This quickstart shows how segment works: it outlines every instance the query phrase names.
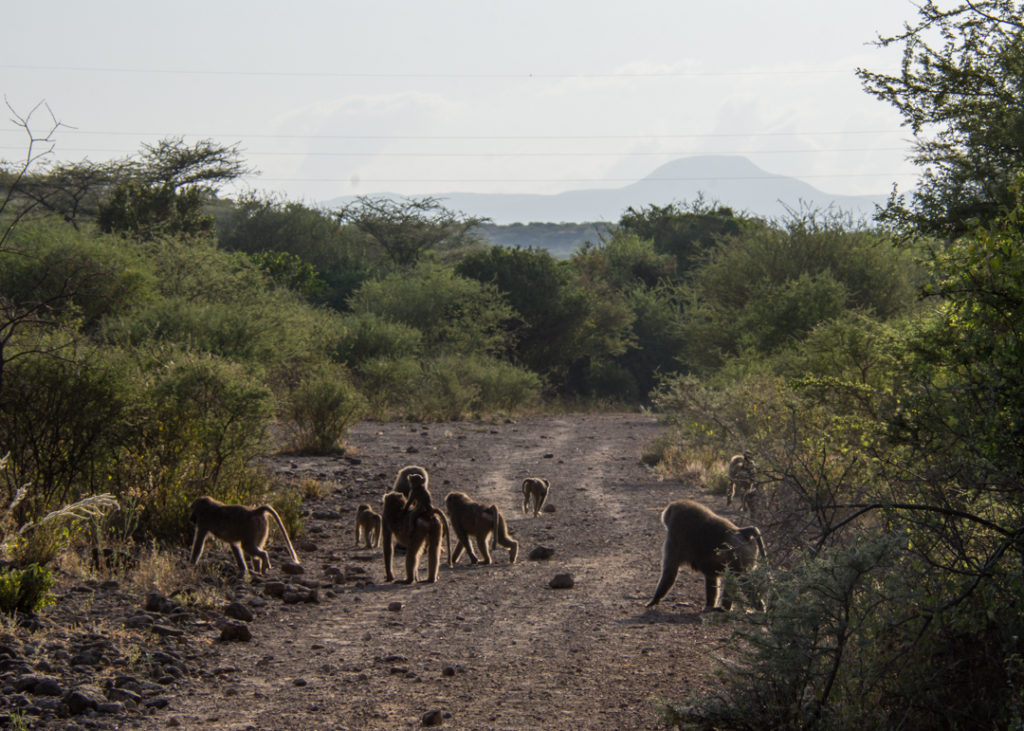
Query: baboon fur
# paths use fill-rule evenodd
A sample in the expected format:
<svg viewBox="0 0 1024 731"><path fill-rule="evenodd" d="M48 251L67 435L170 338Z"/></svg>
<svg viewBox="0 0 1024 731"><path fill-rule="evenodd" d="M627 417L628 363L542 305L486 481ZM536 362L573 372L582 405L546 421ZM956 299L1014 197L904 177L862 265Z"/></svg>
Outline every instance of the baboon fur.
<svg viewBox="0 0 1024 731"><path fill-rule="evenodd" d="M299 561L281 518L271 505L263 505L253 508L242 505L225 504L209 496L205 496L195 499L190 507L189 521L195 525L190 561L195 566L201 558L207 537L211 534L229 544L243 577L249 573L245 555L253 557L254 568L262 575L270 566L270 559L264 548L269 532L269 522L266 515L273 516L282 534L293 562Z"/></svg>
<svg viewBox="0 0 1024 731"><path fill-rule="evenodd" d="M488 565L492 563L490 551L490 539L509 550L509 563L515 563L518 551L518 543L510 536L505 519L496 505L487 506L472 499L464 493L456 491L448 494L445 499L445 503L453 531L458 539L451 557L453 565L457 561L464 549L472 564L479 562L469 541L470 535L474 538L482 556L483 563Z"/></svg>
<svg viewBox="0 0 1024 731"><path fill-rule="evenodd" d="M371 506L367 504L360 504L357 509L355 534L356 546L360 545L361 539L365 541L365 548L372 548L379 547L381 534L381 516L373 510Z"/></svg>
<svg viewBox="0 0 1024 731"><path fill-rule="evenodd" d="M390 492L398 492L407 497L409 496L411 487L409 480L409 476L415 474L421 475L425 486L429 486L429 478L427 470L423 467L418 465L408 465L400 469L391 488Z"/></svg>
<svg viewBox="0 0 1024 731"><path fill-rule="evenodd" d="M755 482L755 474L756 466L750 454L744 453L735 455L731 458L728 467L728 475L730 482L729 491L727 497L727 505L731 505L738 492L740 501L740 509L752 512L754 500L757 488Z"/></svg>
<svg viewBox="0 0 1024 731"><path fill-rule="evenodd" d="M547 479L535 477L528 477L523 480L522 486L523 500L523 512L528 514L531 497L533 501L533 511L534 517L540 514L543 505L547 498L550 488L550 483Z"/></svg>
<svg viewBox="0 0 1024 731"><path fill-rule="evenodd" d="M664 545L661 577L653 597L647 606L652 607L660 601L674 584L680 565L687 564L693 569L704 574L706 587L706 603L704 611L714 611L718 606L720 579L725 570L741 573L751 569L756 563L758 556L767 557L759 530L755 527L740 528L727 519L716 514L702 504L689 500L679 500L668 505L660 515L667 532ZM722 596L721 607L726 610L732 607L732 599L728 596ZM764 602L758 597L755 602L763 612Z"/></svg>
<svg viewBox="0 0 1024 731"><path fill-rule="evenodd" d="M415 583L418 579L420 555L426 549L428 553L428 583L437 582L443 538L447 539L448 561L451 566L451 552L450 531L447 519L442 511L434 507L410 506L407 497L398 492L390 492L384 496L382 514L382 543L387 581L395 581L391 565L395 542L406 547L406 579L403 583Z"/></svg>

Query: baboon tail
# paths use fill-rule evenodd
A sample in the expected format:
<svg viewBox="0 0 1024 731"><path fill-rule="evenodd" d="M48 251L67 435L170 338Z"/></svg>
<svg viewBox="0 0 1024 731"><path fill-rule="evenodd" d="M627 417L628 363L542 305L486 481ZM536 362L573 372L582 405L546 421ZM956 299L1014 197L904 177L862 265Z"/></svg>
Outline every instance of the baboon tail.
<svg viewBox="0 0 1024 731"><path fill-rule="evenodd" d="M293 562L297 564L300 562L286 529L281 518L275 509L270 505L264 505L257 509L263 512L268 513L273 516L277 523L284 539Z"/></svg>
<svg viewBox="0 0 1024 731"><path fill-rule="evenodd" d="M432 512L439 516L441 521L446 542L448 559L447 559L449 567L453 566L451 539L450 535L451 533L447 517L443 511L436 507L431 507Z"/></svg>

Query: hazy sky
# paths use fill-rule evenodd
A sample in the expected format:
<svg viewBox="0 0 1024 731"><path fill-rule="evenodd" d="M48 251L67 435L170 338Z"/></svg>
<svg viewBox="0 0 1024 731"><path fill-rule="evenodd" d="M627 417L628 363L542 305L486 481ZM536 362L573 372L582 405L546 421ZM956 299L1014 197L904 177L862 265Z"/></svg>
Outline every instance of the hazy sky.
<svg viewBox="0 0 1024 731"><path fill-rule="evenodd" d="M209 138L224 144L240 143L250 164L261 172L240 185L312 203L337 196L387 191L416 196L454 191L533 193L626 185L671 159L697 154L741 154L771 173L794 176L834 194L886 193L895 181L908 188L917 175L906 159L909 135L892 107L864 93L853 72L857 66L888 72L898 68L898 53L871 45L877 34L895 32L917 15L910 0L732 0L728 2L681 0L339 0L158 2L58 0L46 3L7 3L1 15L0 90L19 114L43 99L66 126L56 134L58 158L103 160L123 156L164 137ZM24 154L25 133L12 124L0 125L0 158L18 161ZM48 127L46 114L36 114L37 130Z"/></svg>

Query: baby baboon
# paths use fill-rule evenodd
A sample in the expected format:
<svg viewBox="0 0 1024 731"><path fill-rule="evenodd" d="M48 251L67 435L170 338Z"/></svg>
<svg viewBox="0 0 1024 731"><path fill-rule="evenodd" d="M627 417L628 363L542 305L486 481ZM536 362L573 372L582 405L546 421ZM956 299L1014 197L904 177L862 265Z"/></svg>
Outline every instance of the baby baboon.
<svg viewBox="0 0 1024 731"><path fill-rule="evenodd" d="M739 573L746 571L754 566L759 555L767 558L760 532L756 527L739 528L730 521L716 514L702 504L689 500L681 500L669 504L662 512L661 519L667 531L664 547L661 577L653 597L647 606L654 606L662 599L674 583L680 565L685 563L705 575L706 589L706 605L704 611L713 611L718 603L720 578L727 569ZM726 610L731 609L732 599L723 595L721 605ZM764 603L759 597L756 602L760 610L764 611Z"/></svg>
<svg viewBox="0 0 1024 731"><path fill-rule="evenodd" d="M754 481L756 466L750 454L746 453L734 455L730 460L728 467L728 474L730 482L729 492L727 498L727 505L731 505L735 495L739 493L741 510L752 511L754 499L757 488Z"/></svg>
<svg viewBox="0 0 1024 731"><path fill-rule="evenodd" d="M442 511L427 504L426 509L420 504L410 505L405 496L398 492L390 492L384 496L382 515L382 541L387 581L394 581L392 569L392 558L394 543L399 543L406 548L406 583L413 583L417 580L420 555L425 548L428 552L428 582L434 583L438 577L442 536L447 540L448 560L451 566L451 554L450 531L446 517Z"/></svg>
<svg viewBox="0 0 1024 731"><path fill-rule="evenodd" d="M528 514L528 507L532 497L533 503L533 513L535 517L539 514L549 492L550 486L549 480L542 478L532 477L528 477L523 480L522 486L523 500L523 512Z"/></svg>
<svg viewBox="0 0 1024 731"><path fill-rule="evenodd" d="M207 495L195 500L191 505L189 519L195 526L190 562L195 566L201 557L207 537L211 534L229 544L243 576L249 574L245 555L252 555L255 569L263 575L270 566L269 554L263 549L269 534L268 514L273 516L284 538L293 562L300 563L280 516L271 505L263 505L253 508L242 505L227 505Z"/></svg>
<svg viewBox="0 0 1024 731"><path fill-rule="evenodd" d="M424 486L429 486L429 477L426 469L417 465L408 465L400 469L392 486L391 491L400 493L407 497L409 496L411 486L409 482L409 476L415 474L422 476Z"/></svg>
<svg viewBox="0 0 1024 731"><path fill-rule="evenodd" d="M366 504L362 504L357 507L355 538L357 547L361 542L361 535L365 542L365 548L372 548L380 546L381 522L381 516L372 509L370 505Z"/></svg>
<svg viewBox="0 0 1024 731"><path fill-rule="evenodd" d="M453 531L458 539L451 558L452 563L456 563L464 548L472 564L478 563L468 537L473 536L482 555L484 564L491 564L490 539L509 550L509 563L515 563L518 551L518 543L509 535L504 518L495 505L488 506L473 500L461 492L451 492L444 498Z"/></svg>

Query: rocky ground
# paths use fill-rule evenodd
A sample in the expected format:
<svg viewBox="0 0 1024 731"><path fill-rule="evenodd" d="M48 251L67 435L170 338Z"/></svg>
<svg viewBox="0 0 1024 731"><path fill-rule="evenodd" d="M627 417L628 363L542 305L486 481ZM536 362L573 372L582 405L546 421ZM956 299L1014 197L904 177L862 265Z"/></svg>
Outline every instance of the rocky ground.
<svg viewBox="0 0 1024 731"><path fill-rule="evenodd" d="M658 478L639 458L661 429L654 417L640 414L588 414L532 417L512 421L428 424L362 423L350 434L348 454L340 457L270 456L265 466L290 482L316 481L321 493L305 502L304 529L295 539L304 572L295 576L283 572L281 543L275 529L269 543L275 567L264 577L245 583L233 577L233 561L225 546L211 543L202 561L223 566L224 581L210 576L201 588L222 598L197 605L189 596L140 591L122 580L62 581L58 601L27 626L0 625L0 726L31 728L390 729L435 725L460 729L659 729L657 704L712 687L712 671L730 636L730 624L701 616L703 578L685 569L667 599L652 611L644 608L658 580L663 534L658 511L672 499L700 496L696 487ZM510 566L505 549L496 549L494 565L443 567L437 584L400 585L384 582L382 551L354 545L354 515L359 502L376 505L399 468L412 462L428 468L436 504L453 489L500 506L520 547L520 560ZM550 511L536 517L522 513L519 486L531 474L551 480ZM571 574L571 587L551 588L553 577ZM539 545L553 550L546 561L528 557ZM720 497L711 506L730 517Z"/></svg>

